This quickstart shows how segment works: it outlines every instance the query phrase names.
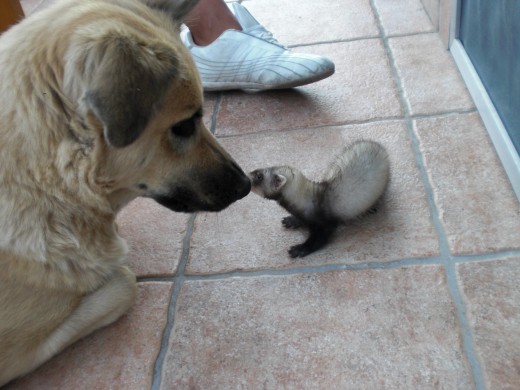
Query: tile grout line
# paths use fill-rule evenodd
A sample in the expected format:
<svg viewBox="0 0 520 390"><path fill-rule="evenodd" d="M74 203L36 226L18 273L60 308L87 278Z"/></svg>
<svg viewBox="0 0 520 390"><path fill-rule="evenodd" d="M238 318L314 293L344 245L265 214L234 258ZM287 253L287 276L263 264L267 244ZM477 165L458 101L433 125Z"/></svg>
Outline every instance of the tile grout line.
<svg viewBox="0 0 520 390"><path fill-rule="evenodd" d="M357 37L333 40L329 40L310 42L302 43L298 43L286 46L287 48L292 49L313 46L325 45L329 44L348 43L360 41L365 40L370 40L381 39L381 35L366 35ZM434 34L438 34L438 33L433 26L431 31L425 31L406 33L399 33L387 35L385 36L388 38L406 37L415 36Z"/></svg>
<svg viewBox="0 0 520 390"><path fill-rule="evenodd" d="M217 135L218 139L223 139L257 135L268 134L276 134L293 132L297 131L314 130L331 127L329 128L344 126L350 126L370 124L385 122L402 121L402 117L398 116L393 117L388 117L374 118L365 120L353 121L342 121L337 123L331 124L319 124L312 126L303 127L287 128L277 128L267 129L236 134L229 134Z"/></svg>
<svg viewBox="0 0 520 390"><path fill-rule="evenodd" d="M430 15L430 14L426 8L425 4L424 4L423 0L420 0L421 5L423 8L428 18L429 19L432 26L437 29L436 31L438 32L438 23L436 27L435 25ZM440 3L439 1L438 9L439 15L440 13Z"/></svg>
<svg viewBox="0 0 520 390"><path fill-rule="evenodd" d="M462 264L476 262L494 261L514 257L520 257L520 250L516 249L511 249L509 250L503 250L498 252L484 253L469 255L452 256L451 259L454 264Z"/></svg>
<svg viewBox="0 0 520 390"><path fill-rule="evenodd" d="M160 348L159 352L155 361L154 365L151 389L154 390L159 390L161 387L163 369L165 357L169 347L170 338L172 333L175 321L175 313L178 299L182 285L186 278L184 274L189 255L191 238L194 230L194 222L197 214L192 214L189 219L186 225L187 226L185 235L183 239L182 251L176 275L173 278L173 288L168 306L167 315L167 321L163 331Z"/></svg>
<svg viewBox="0 0 520 390"><path fill-rule="evenodd" d="M39 10L39 8L47 1L45 0L39 0L39 1L35 6L31 7L33 8L25 15L28 16Z"/></svg>
<svg viewBox="0 0 520 390"><path fill-rule="evenodd" d="M223 139L248 136L274 133L300 131L321 129L324 128L331 128L343 126L349 126L364 125L377 124L385 122L405 121L404 116L390 116L388 117L384 117L372 118L364 120L352 120L342 121L331 124L319 124L312 126L304 127L269 129L254 131L245 133L216 135L218 139ZM450 116L472 114L478 112L476 108L466 110L450 111L439 112L430 114L418 114L409 116L410 120L421 119L434 119L445 118Z"/></svg>
<svg viewBox="0 0 520 390"><path fill-rule="evenodd" d="M348 43L361 41L366 40L373 40L381 38L379 35L366 35L364 36L333 40L328 40L311 42L303 43L298 43L285 46L289 49L292 49L313 46L325 45L329 44Z"/></svg>
<svg viewBox="0 0 520 390"><path fill-rule="evenodd" d="M329 272L340 271L375 270L391 269L395 268L419 265L441 265L443 260L439 257L429 257L425 258L418 258L402 259L386 262L368 262L347 264L339 263L311 266L306 266L287 268L271 268L247 270L236 270L227 272L207 274L197 274L185 275L185 279L192 281L215 280L222 280L232 278L242 278L272 276L287 276L303 274L317 274Z"/></svg>
<svg viewBox="0 0 520 390"><path fill-rule="evenodd" d="M475 351L475 347L474 338L466 314L466 309L458 283L456 272L456 265L450 251L448 239L440 218L435 202L433 187L428 175L423 157L420 150L419 141L414 131L414 120L410 115L410 106L405 96L403 86L400 79L395 60L382 24L381 19L374 2L376 0L370 0L370 4L376 18L376 22L380 30L384 46L390 65L393 77L397 87L404 114L404 119L415 158L427 197L428 204L431 215L431 219L438 236L440 252L445 271L448 289L455 307L463 341L463 349L470 366L473 382L477 390L483 390L486 388L482 373L481 366Z"/></svg>
<svg viewBox="0 0 520 390"><path fill-rule="evenodd" d="M272 276L287 276L299 274L318 273L322 273L334 271L365 270L369 269L374 270L379 270L420 265L444 265L444 259L441 255L432 257L399 259L385 262L381 261L353 263L334 263L322 265L280 268L272 268L241 270L235 270L220 272L193 274L183 274L183 281L223 280L230 278ZM520 257L520 250L509 250L505 251L485 254L468 255L452 257L452 261L456 264L464 264L477 262L494 261L512 257ZM172 282L176 276L142 276L138 278L138 283L161 282Z"/></svg>
<svg viewBox="0 0 520 390"><path fill-rule="evenodd" d="M173 287L167 311L167 321L162 334L160 349L154 364L151 389L158 390L161 388L163 368L165 357L169 347L170 338L172 333L175 321L175 315L177 303L181 288L185 280L185 270L189 256L191 239L194 228L194 224L197 214L195 213L190 216L186 225L186 231L182 245L182 251L176 274L168 280L173 281ZM217 124L217 118L223 98L223 94L219 92L211 114L210 125L210 132L215 136Z"/></svg>
<svg viewBox="0 0 520 390"><path fill-rule="evenodd" d="M218 113L220 112L220 108L223 100L223 94L219 93L216 99L215 105L212 112L211 117L210 132L214 135L216 134Z"/></svg>

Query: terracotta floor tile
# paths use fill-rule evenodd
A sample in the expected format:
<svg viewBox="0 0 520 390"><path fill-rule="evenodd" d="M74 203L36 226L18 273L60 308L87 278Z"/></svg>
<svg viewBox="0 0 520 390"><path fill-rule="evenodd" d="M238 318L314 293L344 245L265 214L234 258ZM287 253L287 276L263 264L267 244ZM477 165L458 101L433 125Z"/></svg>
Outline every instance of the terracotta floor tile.
<svg viewBox="0 0 520 390"><path fill-rule="evenodd" d="M518 282L520 278L520 256L504 260L462 264L458 266L458 272L463 294L468 311L468 319L473 331L476 350L488 389L520 389L520 333L519 329L520 319L520 288Z"/></svg>
<svg viewBox="0 0 520 390"><path fill-rule="evenodd" d="M189 215L173 212L150 199L138 198L132 202L120 212L117 220L120 235L126 239L129 245L128 265L138 276L165 275L171 275L176 271L182 250L182 243Z"/></svg>
<svg viewBox="0 0 520 390"><path fill-rule="evenodd" d="M332 0L325 2L318 2L314 0L300 0L296 3L292 2L273 0L253 0L243 2L243 4L261 24L271 31L276 39L284 45L297 45L378 36L379 32L368 0L351 0L347 1L337 0ZM308 28L311 22L314 28Z"/></svg>
<svg viewBox="0 0 520 390"><path fill-rule="evenodd" d="M303 259L290 260L287 249L305 239L306 231L285 231L279 222L286 213L275 203L252 194L220 213L202 213L196 216L186 268L178 298L173 327L162 370L162 389L282 388L287 389L473 389L474 385L462 339L462 333L443 265L415 265L397 268L389 261L439 257L439 240L426 199L433 197L435 216L439 216L452 255L458 256L508 251L510 258L457 264L458 286L487 389L520 389L520 287L520 207L477 114L459 114L475 107L444 43L447 32L445 18L451 0L345 0L313 1L243 0L243 5L283 43L296 51L328 56L336 63L335 75L319 82L289 90L258 93L230 92L205 94L204 123L246 171L263 166L288 163L300 168L313 179L319 179L326 165L343 144L361 138L377 139L389 149L392 165L392 181L378 213L339 229L329 246ZM139 284L137 303L121 320L75 344L30 375L11 384L5 389L149 389L167 318L173 283L144 281ZM121 235L129 242L128 263L138 276L172 276L178 267L189 216L169 211L150 200L140 199L131 203L118 217ZM414 118L414 129L433 193L425 191L404 121L404 110ZM360 269L310 273L306 268L330 264L358 265ZM57 0L21 0L26 15L41 9ZM387 53L372 7L374 3L391 51ZM261 270L258 275L215 276L237 270ZM402 107L399 93L404 94L406 110ZM432 30L440 26L442 39ZM420 4L430 10L430 18ZM397 68L397 81L391 67Z"/></svg>
<svg viewBox="0 0 520 390"><path fill-rule="evenodd" d="M438 241L432 225L423 187L421 183L404 126L401 122L382 122L371 124L254 135L221 139L222 144L226 147L246 171L265 166L287 164L299 167L311 178L318 180L331 158L344 145L360 138L375 139L386 145L391 156L392 170L391 185L380 212L339 230L334 240L324 249L303 259L293 260L286 254L289 247L303 241L306 233L302 231L287 231L281 226L280 219L287 214L273 201L264 200L253 193L219 214L201 214L196 218L187 271L193 273L222 272L239 269L274 268L331 263L350 263L362 261L387 261L403 258L433 256L438 254Z"/></svg>
<svg viewBox="0 0 520 390"><path fill-rule="evenodd" d="M437 28L439 21L439 0L422 0L423 3L426 11L427 11L432 21L434 26Z"/></svg>
<svg viewBox="0 0 520 390"><path fill-rule="evenodd" d="M451 15L453 12L452 2L449 0L440 0L439 13L439 34L442 40L445 47L448 48L449 46L450 35L451 21Z"/></svg>
<svg viewBox="0 0 520 390"><path fill-rule="evenodd" d="M490 143L489 138L478 114L468 114L434 119L417 120L415 127L420 141L421 148L434 190L434 194L440 217L445 229L451 251L456 254L470 254L496 251L513 248L520 248L520 205Z"/></svg>
<svg viewBox="0 0 520 390"><path fill-rule="evenodd" d="M437 388L468 389L472 387L467 364L464 359L457 321L447 288L443 268L439 266L418 266L409 268L336 272L275 277L233 278L219 281L189 282L182 286L176 313L170 348L166 355L162 381L162 389L184 388L211 389L238 388L333 389L379 388L400 389Z"/></svg>
<svg viewBox="0 0 520 390"><path fill-rule="evenodd" d="M20 5L22 6L24 13L26 16L30 14L37 8L40 3L45 2L45 0L20 0Z"/></svg>
<svg viewBox="0 0 520 390"><path fill-rule="evenodd" d="M26 16L36 11L42 10L43 9L47 7L53 3L57 1L58 0L20 0L23 9Z"/></svg>
<svg viewBox="0 0 520 390"><path fill-rule="evenodd" d="M206 127L211 131L212 129L212 119L217 102L219 97L218 93L208 92L204 94L204 100L203 111L204 109L203 121Z"/></svg>
<svg viewBox="0 0 520 390"><path fill-rule="evenodd" d="M389 44L392 51L397 69L403 88L405 97L410 108L410 115L428 114L451 111L474 109L473 102L449 52L445 48L440 37L437 33L402 37L389 39Z"/></svg>
<svg viewBox="0 0 520 390"><path fill-rule="evenodd" d="M13 383L5 390L62 389L141 389L150 388L155 360L158 354L166 321L166 315L171 292L171 283L145 283L139 285L137 301L129 313L112 325L96 332L70 347L45 364L33 373Z"/></svg>
<svg viewBox="0 0 520 390"><path fill-rule="evenodd" d="M375 0L376 9L380 16L381 22L387 36L403 34L408 34L424 32L434 32L434 27L420 0L396 0L392 1L384 0Z"/></svg>
<svg viewBox="0 0 520 390"><path fill-rule="evenodd" d="M321 125L327 125L346 122L400 116L401 110L396 87L393 81L386 55L381 41L376 39L305 47L305 52L328 56L336 63L336 71L333 76L314 84L290 90L257 93L231 92L224 94L217 121L217 135L248 133L269 129L290 129Z"/></svg>

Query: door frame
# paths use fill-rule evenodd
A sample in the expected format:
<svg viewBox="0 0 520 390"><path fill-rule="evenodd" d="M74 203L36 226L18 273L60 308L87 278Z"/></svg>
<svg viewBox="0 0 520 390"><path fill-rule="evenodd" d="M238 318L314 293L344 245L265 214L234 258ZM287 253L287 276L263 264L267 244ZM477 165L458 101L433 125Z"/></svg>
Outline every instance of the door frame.
<svg viewBox="0 0 520 390"><path fill-rule="evenodd" d="M449 48L480 114L494 146L501 161L518 199L520 200L520 158L519 153L514 146L508 133L472 62L467 54L463 45L459 38L460 34L460 24L461 0L451 0L451 13L449 43Z"/></svg>

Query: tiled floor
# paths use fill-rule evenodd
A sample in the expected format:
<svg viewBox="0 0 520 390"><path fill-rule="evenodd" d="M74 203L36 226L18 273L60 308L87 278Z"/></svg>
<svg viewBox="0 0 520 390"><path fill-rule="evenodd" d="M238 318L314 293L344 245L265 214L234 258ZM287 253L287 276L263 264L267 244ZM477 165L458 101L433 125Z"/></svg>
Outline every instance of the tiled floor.
<svg viewBox="0 0 520 390"><path fill-rule="evenodd" d="M120 214L120 230L132 246L129 263L139 277L139 296L133 309L116 324L85 338L30 375L9 385L9 389L428 389L519 389L520 381L520 207L449 53L445 50L419 0L292 0L247 0L243 2L281 40L296 50L330 56L336 63L336 75L321 82L293 90L251 94L236 92L207 95L206 122L245 170L280 163L297 165L313 178L318 178L332 153L343 144L359 138L377 139L388 147L392 162L392 181L381 212L342 229L328 247L302 260L289 259L287 247L302 240L303 233L283 230L279 221L285 213L275 204L251 195L219 214L180 215L172 213L148 200L137 200ZM23 0L28 14L52 0Z"/></svg>

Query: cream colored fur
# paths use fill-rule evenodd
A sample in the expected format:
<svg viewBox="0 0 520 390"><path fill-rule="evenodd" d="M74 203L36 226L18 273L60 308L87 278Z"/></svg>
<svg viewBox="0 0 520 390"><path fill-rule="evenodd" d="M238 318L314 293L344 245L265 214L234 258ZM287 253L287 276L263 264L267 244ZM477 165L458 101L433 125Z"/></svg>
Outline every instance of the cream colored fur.
<svg viewBox="0 0 520 390"><path fill-rule="evenodd" d="M284 167L272 170L272 174L287 175L287 180L282 188L282 191L284 198L290 200L296 209L301 210L306 217L311 217L315 212L316 206L315 202L314 183L304 176L302 172L294 168Z"/></svg>
<svg viewBox="0 0 520 390"><path fill-rule="evenodd" d="M277 193L280 193L293 210L298 210L305 218L312 219L317 209L321 208L322 217L330 217L345 222L366 212L380 199L387 187L390 177L390 170L389 159L386 149L376 142L363 140L351 144L336 155L329 166L322 182L314 182L305 177L298 169L287 166L278 166L261 169L254 171L253 175L260 173L263 177L258 183L252 176L253 184L252 191L263 197L277 199ZM319 200L318 193L325 195ZM320 205L316 205L318 201L322 201Z"/></svg>
<svg viewBox="0 0 520 390"><path fill-rule="evenodd" d="M356 217L364 213L372 207L383 194L387 187L390 176L390 170L388 154L380 144L370 141L358 141L346 147L337 155L325 176L325 180L329 185L324 203L329 209L329 213L336 216L345 221Z"/></svg>
<svg viewBox="0 0 520 390"><path fill-rule="evenodd" d="M138 0L58 0L56 4L29 17L0 37L0 362L0 386L32 370L72 343L120 317L132 304L136 291L136 278L125 265L126 243L118 234L115 220L118 210L137 196L171 195L180 181L200 197L200 206L222 208L235 199L222 199L206 190L207 182L192 179L204 175L211 177L232 169L233 161L204 126L197 112L202 106L202 88L193 61L178 37L181 19L196 2L189 0L175 9L173 0L146 0L159 8L153 10ZM188 139L176 137L169 128L191 117L196 125L196 133ZM178 14L178 19L159 11L160 6Z"/></svg>

